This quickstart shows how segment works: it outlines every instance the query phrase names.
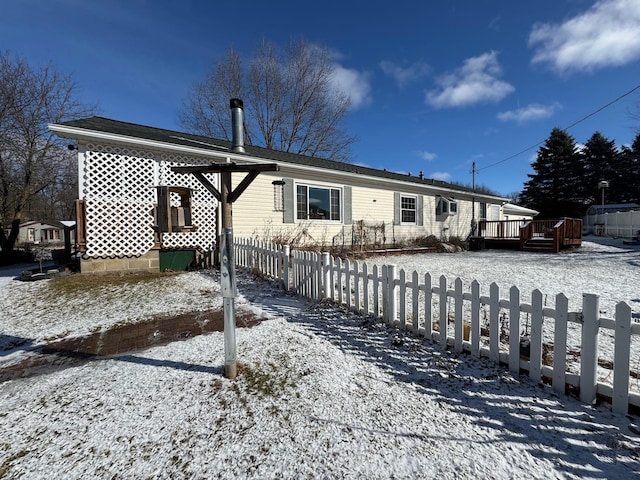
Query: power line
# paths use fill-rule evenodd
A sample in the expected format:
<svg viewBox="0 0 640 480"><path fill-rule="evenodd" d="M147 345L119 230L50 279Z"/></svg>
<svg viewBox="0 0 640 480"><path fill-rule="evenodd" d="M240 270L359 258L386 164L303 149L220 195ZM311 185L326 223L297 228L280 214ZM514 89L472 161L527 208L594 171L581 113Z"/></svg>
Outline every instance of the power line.
<svg viewBox="0 0 640 480"><path fill-rule="evenodd" d="M629 91L623 94L601 107L578 120L567 127L563 130L568 130L572 128L621 100L637 90L640 89L640 84ZM476 172L487 169L505 162L512 159L537 147L545 142L545 139L515 154L481 168L476 169Z"/></svg>

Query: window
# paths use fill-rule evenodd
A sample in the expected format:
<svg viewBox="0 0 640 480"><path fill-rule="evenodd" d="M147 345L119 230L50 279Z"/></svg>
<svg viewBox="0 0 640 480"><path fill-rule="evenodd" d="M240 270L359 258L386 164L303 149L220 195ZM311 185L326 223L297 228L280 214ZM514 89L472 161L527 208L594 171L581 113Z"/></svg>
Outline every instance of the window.
<svg viewBox="0 0 640 480"><path fill-rule="evenodd" d="M296 216L297 220L316 220L337 221L341 221L341 193L340 189L332 188L305 186L307 185L297 185L296 196L297 203Z"/></svg>
<svg viewBox="0 0 640 480"><path fill-rule="evenodd" d="M191 189L184 187L157 186L157 192L158 202L156 210L156 223L159 232L172 232L195 231L196 227L192 225L191 212Z"/></svg>
<svg viewBox="0 0 640 480"><path fill-rule="evenodd" d="M417 202L416 197L410 196L401 196L401 223L406 223L415 224L416 220Z"/></svg>
<svg viewBox="0 0 640 480"><path fill-rule="evenodd" d="M437 200L436 209L436 216L442 216L457 215L458 209L457 202L453 199L448 197L444 197L440 196Z"/></svg>
<svg viewBox="0 0 640 480"><path fill-rule="evenodd" d="M487 203L485 202L480 202L480 219L485 220L487 219Z"/></svg>

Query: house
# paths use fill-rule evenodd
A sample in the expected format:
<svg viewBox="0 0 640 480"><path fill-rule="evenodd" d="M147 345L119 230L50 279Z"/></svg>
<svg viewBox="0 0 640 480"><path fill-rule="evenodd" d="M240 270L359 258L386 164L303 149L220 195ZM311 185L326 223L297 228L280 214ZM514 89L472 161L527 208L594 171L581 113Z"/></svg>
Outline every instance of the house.
<svg viewBox="0 0 640 480"><path fill-rule="evenodd" d="M533 220L533 218L539 214L539 212L535 210L521 206L510 203L507 203L502 206L503 220L520 220L524 221Z"/></svg>
<svg viewBox="0 0 640 480"><path fill-rule="evenodd" d="M20 224L16 243L19 247L31 244L39 245L45 247L59 247L65 245L65 229L72 231L75 224L73 221L49 222L28 221ZM8 236L10 232L10 228L5 228L5 234Z"/></svg>
<svg viewBox="0 0 640 480"><path fill-rule="evenodd" d="M92 117L48 126L57 135L77 142L79 190L78 211L78 241L82 254L81 271L88 272L119 270L164 270L179 254L196 261L214 251L220 231L220 206L216 196L220 183L220 173L180 173L176 167L195 166L277 165L277 171L263 171L249 179L239 172L232 179L232 189L242 184L243 193L233 202L233 236L250 237L297 244L350 245L397 244L413 238L434 235L441 238L470 236L473 211L479 221L488 212L496 212L499 220L506 198L475 192L469 188L410 174L405 174L245 145L242 137L241 108L231 102L234 138L231 142L99 117Z"/></svg>

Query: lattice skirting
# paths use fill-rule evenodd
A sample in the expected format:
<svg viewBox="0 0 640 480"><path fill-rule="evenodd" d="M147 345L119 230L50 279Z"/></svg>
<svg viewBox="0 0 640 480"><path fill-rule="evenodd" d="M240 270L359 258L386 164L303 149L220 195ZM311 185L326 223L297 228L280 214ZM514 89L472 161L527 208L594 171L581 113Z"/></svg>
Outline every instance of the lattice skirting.
<svg viewBox="0 0 640 480"><path fill-rule="evenodd" d="M145 254L154 246L154 231L153 204L147 203L132 203L86 200L86 257L92 257L111 258L123 256L137 256ZM109 229L103 226L109 224Z"/></svg>

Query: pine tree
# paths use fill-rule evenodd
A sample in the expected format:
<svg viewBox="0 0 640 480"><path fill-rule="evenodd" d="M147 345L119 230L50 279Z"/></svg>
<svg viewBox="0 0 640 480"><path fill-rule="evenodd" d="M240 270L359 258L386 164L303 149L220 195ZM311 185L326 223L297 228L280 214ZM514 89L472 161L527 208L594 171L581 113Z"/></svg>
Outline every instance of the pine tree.
<svg viewBox="0 0 640 480"><path fill-rule="evenodd" d="M575 142L574 138L562 129L554 128L548 138L538 152L537 157L532 166L535 172L534 174L527 174L530 180L526 182L520 199L524 205L539 211L539 218L580 217L584 214L585 209L582 194L583 163Z"/></svg>
<svg viewBox="0 0 640 480"><path fill-rule="evenodd" d="M598 184L602 181L607 181L609 185L605 192L606 196L606 203L619 203L624 195L625 183L624 177L621 173L621 163L620 153L615 145L615 141L607 139L599 132L595 132L586 143L582 155L584 163L583 191L585 203L589 205L601 203L602 191Z"/></svg>
<svg viewBox="0 0 640 480"><path fill-rule="evenodd" d="M623 146L619 156L618 164L617 181L616 186L620 185L620 191L618 201L621 203L635 203L640 204L640 132L636 136L630 148Z"/></svg>

